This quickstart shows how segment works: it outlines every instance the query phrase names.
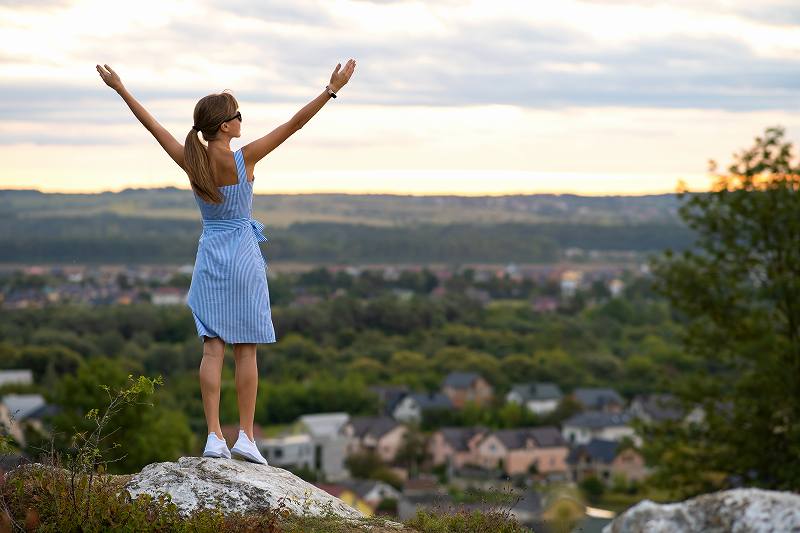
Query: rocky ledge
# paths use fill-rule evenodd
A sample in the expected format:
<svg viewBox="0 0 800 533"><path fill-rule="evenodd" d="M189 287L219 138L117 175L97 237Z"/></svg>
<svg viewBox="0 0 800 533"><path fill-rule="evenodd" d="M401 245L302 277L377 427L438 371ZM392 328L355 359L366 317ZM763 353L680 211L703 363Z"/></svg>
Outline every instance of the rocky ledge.
<svg viewBox="0 0 800 533"><path fill-rule="evenodd" d="M760 533L791 532L800 531L800 494L751 488L740 488L706 494L678 503L659 504L649 500L644 500L628 509L603 528L603 533L728 533L733 532Z"/></svg>
<svg viewBox="0 0 800 533"><path fill-rule="evenodd" d="M134 498L140 494L145 493L155 496L165 493L169 494L181 513L185 515L200 507L217 507L226 512L259 512L278 506L281 501L284 508L298 515L334 515L348 520L365 518L362 513L344 502L282 468L225 458L182 457L176 462L150 463L126 482L125 488ZM402 524L387 521L384 525L402 528Z"/></svg>

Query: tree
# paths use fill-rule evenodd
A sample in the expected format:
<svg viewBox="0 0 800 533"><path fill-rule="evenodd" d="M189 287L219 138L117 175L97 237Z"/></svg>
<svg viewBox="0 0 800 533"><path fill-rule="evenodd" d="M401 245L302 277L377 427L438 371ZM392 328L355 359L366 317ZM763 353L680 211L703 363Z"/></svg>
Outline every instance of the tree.
<svg viewBox="0 0 800 533"><path fill-rule="evenodd" d="M705 416L701 424L667 424L652 427L645 441L657 467L655 479L665 486L677 487L682 496L745 484L765 488L792 490L800 488L800 360L800 164L792 164L792 144L783 140L784 128L772 127L749 148L735 155L726 175L718 175L710 191L690 194L681 183L681 217L696 234L696 247L678 255L669 250L652 262L656 290L668 298L672 306L685 323L684 348L702 363L703 372L691 374L677 383L675 391L686 408L701 406ZM717 166L712 159L709 170L715 174Z"/></svg>
<svg viewBox="0 0 800 533"><path fill-rule="evenodd" d="M402 443L397 452L395 459L397 463L406 467L410 478L414 478L418 477L420 466L429 460L430 456L427 450L427 438L425 434L421 432L418 424L409 423L403 437Z"/></svg>
<svg viewBox="0 0 800 533"><path fill-rule="evenodd" d="M193 447L194 438L189 429L185 415L177 411L167 409L159 405L160 395L155 393L151 407L144 408L141 403L127 402L121 405L107 424L108 430L96 444L102 452L110 452L113 458L109 458L108 471L114 473L127 473L139 471L144 465L154 462L175 460ZM52 402L63 409L53 416L54 446L60 450L71 450L74 432L89 432L97 426L95 420L87 416L109 400L108 388L122 388L126 383L127 369L121 361L104 357L96 357L81 364L75 375L65 375L53 390ZM112 452L118 446L121 452Z"/></svg>

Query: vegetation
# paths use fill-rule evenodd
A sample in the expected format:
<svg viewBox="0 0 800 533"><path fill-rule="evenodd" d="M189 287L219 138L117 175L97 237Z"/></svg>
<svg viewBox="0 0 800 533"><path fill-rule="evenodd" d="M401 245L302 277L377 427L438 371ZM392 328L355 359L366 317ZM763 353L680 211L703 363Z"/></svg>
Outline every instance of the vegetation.
<svg viewBox="0 0 800 533"><path fill-rule="evenodd" d="M658 469L655 481L673 488L680 497L741 485L788 490L800 490L800 333L800 163L793 163L792 144L783 141L784 129L771 127L752 147L737 154L726 175L720 175L711 191L690 197L680 209L681 215L699 236L696 250L675 254L668 250L654 266L659 289L685 324L683 337L686 352L702 365L701 371L682 374L674 387L686 405L701 404L706 416L702 423L687 425L671 423L656 427L644 438L649 459Z"/></svg>
<svg viewBox="0 0 800 533"><path fill-rule="evenodd" d="M483 530L513 533L527 531L505 512L493 510L485 512L430 513L422 510L402 528L386 526L382 518L344 519L335 515L330 509L320 516L291 512L286 505L286 498L281 498L276 507L260 513L224 512L217 508L200 508L188 514L181 514L169 495L164 493L156 497L145 493L134 498L123 488L130 476L108 475L108 466L117 459L109 459L101 444L105 438L116 431L111 424L128 408L149 404L140 400L153 395L156 385L164 384L161 378L153 379L128 375L127 386L114 391L107 385L98 386L108 395L108 402L102 413L95 407L84 416L92 425L92 432L77 432L71 440L76 446L65 454L58 452L52 444L42 463L24 465L5 475L0 486L0 526L3 531L34 530L48 532L76 531L93 532L117 531L142 532L182 531L203 532L234 531L267 531L275 533L326 532L339 533L405 531L422 533ZM14 451L13 440L5 433L0 438L0 454Z"/></svg>

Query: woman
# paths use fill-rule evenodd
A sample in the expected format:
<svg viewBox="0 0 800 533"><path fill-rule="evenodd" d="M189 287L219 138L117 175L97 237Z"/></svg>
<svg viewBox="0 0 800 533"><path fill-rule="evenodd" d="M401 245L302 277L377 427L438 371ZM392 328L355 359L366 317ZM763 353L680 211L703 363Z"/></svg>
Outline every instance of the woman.
<svg viewBox="0 0 800 533"><path fill-rule="evenodd" d="M240 137L242 117L236 100L228 91L201 97L194 109L194 122L184 147L142 107L125 88L116 72L108 65L96 67L103 81L122 97L137 118L188 176L203 222L187 303L191 310L203 348L199 377L205 414L209 432L203 456L232 458L232 452L238 458L267 465L254 441L253 423L258 380L256 357L256 343L272 343L277 341L272 321L266 272L268 268L257 242L268 240L262 233L264 224L252 218L252 201L255 164L308 122L349 80L355 68L355 61L351 58L340 72L341 63L337 64L324 91L286 122L264 136L235 151L230 148L231 138ZM238 440L229 451L222 434L219 418L220 383L225 343L233 344L240 424ZM197 136L198 130L208 143L207 149Z"/></svg>

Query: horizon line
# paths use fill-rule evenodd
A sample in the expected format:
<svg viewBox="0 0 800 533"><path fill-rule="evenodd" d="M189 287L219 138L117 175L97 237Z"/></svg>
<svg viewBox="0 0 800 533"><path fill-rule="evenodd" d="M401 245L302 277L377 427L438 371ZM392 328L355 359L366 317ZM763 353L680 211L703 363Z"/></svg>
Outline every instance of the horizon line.
<svg viewBox="0 0 800 533"><path fill-rule="evenodd" d="M408 192L369 190L359 191L341 190L321 190L317 191L277 191L268 193L254 192L254 196L309 196L313 195L380 196L455 196L459 197L510 196L535 196L540 195L601 197L616 196L633 197L675 195L679 194L677 190L658 190L642 192L623 192L619 191L597 192L583 192L572 190L554 191L550 190L530 191L510 191L498 192L494 191L472 192L441 191L427 192L412 191ZM36 188L0 188L0 192L31 192L43 194L82 195L120 194L131 191L157 191L167 189L172 189L180 191L191 192L191 188L185 188L172 185L165 185L157 187L128 187L118 190L86 190L82 191L70 190L43 190ZM708 192L708 190L691 190L687 192Z"/></svg>

